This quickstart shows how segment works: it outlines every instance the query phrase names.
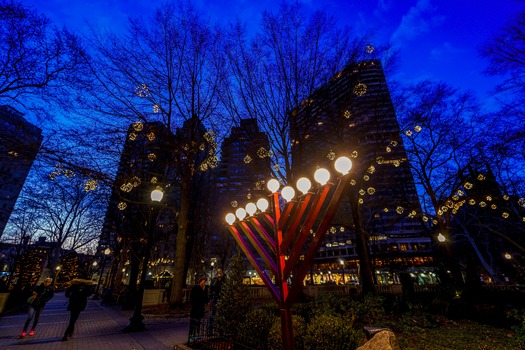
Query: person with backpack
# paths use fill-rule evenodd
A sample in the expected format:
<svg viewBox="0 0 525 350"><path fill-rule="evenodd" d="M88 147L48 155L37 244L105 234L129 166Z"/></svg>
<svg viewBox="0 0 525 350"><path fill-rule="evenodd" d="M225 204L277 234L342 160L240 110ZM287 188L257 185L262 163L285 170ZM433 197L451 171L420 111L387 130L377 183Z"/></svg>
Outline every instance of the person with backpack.
<svg viewBox="0 0 525 350"><path fill-rule="evenodd" d="M93 294L92 282L91 280L73 279L72 284L66 291L65 295L69 300L67 310L70 311L70 318L68 326L62 339L62 341L67 341L68 337L72 337L74 332L75 324L79 317L81 312L86 308L87 304L87 300L90 295Z"/></svg>

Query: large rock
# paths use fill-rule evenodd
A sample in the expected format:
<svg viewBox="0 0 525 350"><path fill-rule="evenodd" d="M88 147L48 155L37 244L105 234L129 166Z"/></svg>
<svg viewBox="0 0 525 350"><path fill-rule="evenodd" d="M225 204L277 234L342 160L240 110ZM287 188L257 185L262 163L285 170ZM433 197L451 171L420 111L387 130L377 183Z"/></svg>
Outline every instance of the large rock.
<svg viewBox="0 0 525 350"><path fill-rule="evenodd" d="M400 350L399 345L393 332L388 330L383 330L378 332L367 342L362 346L356 350Z"/></svg>

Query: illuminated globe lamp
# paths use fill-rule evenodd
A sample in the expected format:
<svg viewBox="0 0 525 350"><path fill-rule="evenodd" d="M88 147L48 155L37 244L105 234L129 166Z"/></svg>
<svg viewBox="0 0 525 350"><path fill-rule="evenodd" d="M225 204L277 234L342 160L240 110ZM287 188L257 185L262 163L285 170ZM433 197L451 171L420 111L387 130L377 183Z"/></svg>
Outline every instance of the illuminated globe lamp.
<svg viewBox="0 0 525 350"><path fill-rule="evenodd" d="M267 184L267 188L273 193L277 192L279 190L280 186L280 184L278 180L276 179L270 179Z"/></svg>
<svg viewBox="0 0 525 350"><path fill-rule="evenodd" d="M230 225L231 225L235 222L236 218L236 216L232 213L228 213L225 218L226 222Z"/></svg>
<svg viewBox="0 0 525 350"><path fill-rule="evenodd" d="M268 209L269 205L269 204L268 200L264 198L260 198L257 202L256 204L258 209L262 212L264 212Z"/></svg>
<svg viewBox="0 0 525 350"><path fill-rule="evenodd" d="M257 211L257 207L253 202L252 204L251 202L246 205L245 209L249 216L253 216L256 212Z"/></svg>
<svg viewBox="0 0 525 350"><path fill-rule="evenodd" d="M245 209L243 208L238 208L235 213L236 217L240 220L242 221L246 216L247 213Z"/></svg>
<svg viewBox="0 0 525 350"><path fill-rule="evenodd" d="M320 168L316 170L314 174L314 179L322 186L326 184L330 178L330 172L327 170L323 168Z"/></svg>
<svg viewBox="0 0 525 350"><path fill-rule="evenodd" d="M438 241L443 243L444 242L446 241L446 237L441 233L439 233L437 237Z"/></svg>
<svg viewBox="0 0 525 350"><path fill-rule="evenodd" d="M342 174L343 175L348 174L352 167L352 161L347 157L341 157L336 160L334 165L336 170Z"/></svg>
<svg viewBox="0 0 525 350"><path fill-rule="evenodd" d="M159 202L162 200L164 193L161 188L157 186L151 193L151 200L154 202Z"/></svg>
<svg viewBox="0 0 525 350"><path fill-rule="evenodd" d="M309 178L303 177L299 179L298 180L296 184L297 189L304 194L306 194L310 189L312 185L310 180L308 179Z"/></svg>
<svg viewBox="0 0 525 350"><path fill-rule="evenodd" d="M288 202L293 199L293 198L295 195L295 190L290 186L285 186L281 191L281 196Z"/></svg>

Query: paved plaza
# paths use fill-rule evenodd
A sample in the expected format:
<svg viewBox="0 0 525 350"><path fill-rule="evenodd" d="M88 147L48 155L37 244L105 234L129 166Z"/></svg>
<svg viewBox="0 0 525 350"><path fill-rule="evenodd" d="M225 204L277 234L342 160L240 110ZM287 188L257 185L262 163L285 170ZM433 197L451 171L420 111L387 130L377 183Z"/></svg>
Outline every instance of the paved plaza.
<svg viewBox="0 0 525 350"><path fill-rule="evenodd" d="M186 343L189 325L189 318L167 318L145 315L144 323L146 327L146 331L134 333L123 333L122 329L126 326L133 311L122 311L120 306L116 305L105 306L100 304L101 300L89 300L86 310L82 312L76 324L74 336L65 342L61 341L69 320L69 313L66 309L67 301L63 292L58 292L48 303L43 311L34 336L18 339L27 316L25 312L10 315L0 316L0 349L29 349L33 350L56 349L62 349L119 350L124 349L128 350L149 349L160 350L173 349L175 345Z"/></svg>

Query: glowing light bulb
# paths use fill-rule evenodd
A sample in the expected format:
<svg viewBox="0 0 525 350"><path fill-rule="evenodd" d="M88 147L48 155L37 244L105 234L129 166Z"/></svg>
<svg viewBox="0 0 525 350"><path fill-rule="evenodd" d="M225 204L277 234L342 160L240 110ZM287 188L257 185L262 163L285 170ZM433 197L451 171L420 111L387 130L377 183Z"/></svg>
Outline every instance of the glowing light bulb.
<svg viewBox="0 0 525 350"><path fill-rule="evenodd" d="M235 213L235 214L239 220L243 220L246 216L246 214L247 214L245 209L243 208L238 208Z"/></svg>
<svg viewBox="0 0 525 350"><path fill-rule="evenodd" d="M257 209L257 207L253 202L252 204L251 202L247 204L245 208L246 208L246 212L251 216L253 216L255 213Z"/></svg>
<svg viewBox="0 0 525 350"><path fill-rule="evenodd" d="M236 218L234 214L232 213L228 213L225 218L226 222L230 225L231 225L235 222Z"/></svg>
<svg viewBox="0 0 525 350"><path fill-rule="evenodd" d="M296 185L299 191L300 191L304 194L305 194L310 190L311 186L311 182L308 178L304 177L302 177L297 181Z"/></svg>
<svg viewBox="0 0 525 350"><path fill-rule="evenodd" d="M281 195L287 202L291 200L295 195L295 190L290 186L285 186L281 191Z"/></svg>
<svg viewBox="0 0 525 350"><path fill-rule="evenodd" d="M330 175L329 171L323 168L318 168L320 169L317 169L314 175L314 179L319 183L322 185L325 185L328 181L330 179Z"/></svg>
<svg viewBox="0 0 525 350"><path fill-rule="evenodd" d="M260 198L257 202L257 208L263 212L269 207L269 203L267 199L263 198Z"/></svg>
<svg viewBox="0 0 525 350"><path fill-rule="evenodd" d="M267 184L267 188L273 193L277 192L279 190L280 186L280 185L279 181L275 179L270 179Z"/></svg>
<svg viewBox="0 0 525 350"><path fill-rule="evenodd" d="M437 237L438 241L441 242L445 242L446 240L445 236L441 233L439 233L439 235Z"/></svg>
<svg viewBox="0 0 525 350"><path fill-rule="evenodd" d="M335 169L339 172L344 175L348 173L352 167L352 161L347 157L339 157L335 162Z"/></svg>

